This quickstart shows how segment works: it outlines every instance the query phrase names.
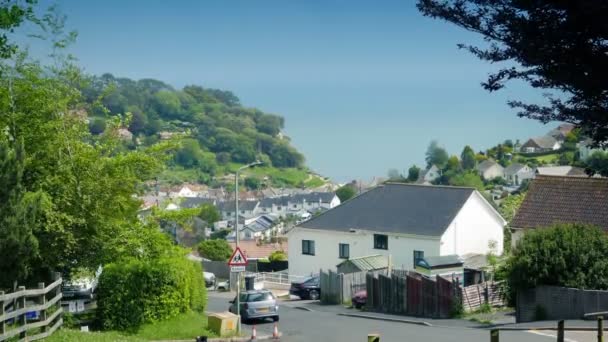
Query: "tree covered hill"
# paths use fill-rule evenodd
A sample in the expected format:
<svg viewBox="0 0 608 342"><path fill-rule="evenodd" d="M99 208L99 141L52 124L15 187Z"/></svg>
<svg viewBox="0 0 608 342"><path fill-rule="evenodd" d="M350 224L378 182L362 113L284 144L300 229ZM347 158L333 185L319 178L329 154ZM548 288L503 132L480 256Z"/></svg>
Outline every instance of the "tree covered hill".
<svg viewBox="0 0 608 342"><path fill-rule="evenodd" d="M80 88L90 108L87 108L90 122L89 126L92 133L98 135L103 133L108 119L115 115L131 113L127 131L124 137L126 147L134 149L139 145L149 146L163 139L179 137L180 146L168 164L168 168L161 176L161 180L174 183L189 181L212 183L222 175L233 171L236 165L248 163L258 160L262 161L273 185L286 186L318 186L324 183L317 177L311 177L304 168L304 156L291 146L289 138L280 133L284 126L284 118L277 115L265 113L257 109L243 107L238 97L231 92L191 85L178 90L161 81L150 79L134 80L106 74L100 76L92 76L90 82ZM298 173L297 177L282 177L283 170L291 175Z"/></svg>

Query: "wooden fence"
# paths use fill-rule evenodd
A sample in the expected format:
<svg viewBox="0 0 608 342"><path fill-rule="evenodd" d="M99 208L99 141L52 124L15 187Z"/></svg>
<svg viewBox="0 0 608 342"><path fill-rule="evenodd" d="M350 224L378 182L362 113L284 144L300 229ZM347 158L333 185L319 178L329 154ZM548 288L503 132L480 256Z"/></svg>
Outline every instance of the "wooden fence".
<svg viewBox="0 0 608 342"><path fill-rule="evenodd" d="M367 274L371 274L375 275L379 274L386 273L386 270L368 273L364 272L344 273L338 273L330 270L326 272L321 270L320 272L321 304L342 304L350 301L355 293L362 290L366 290L366 278Z"/></svg>
<svg viewBox="0 0 608 342"><path fill-rule="evenodd" d="M439 318L449 318L456 302L461 300L459 284L440 277L432 280L414 273L405 275L394 273L390 277L383 275L376 276L369 274L366 279L367 295L367 309L371 311L426 317Z"/></svg>
<svg viewBox="0 0 608 342"><path fill-rule="evenodd" d="M487 282L479 284L471 285L463 288L462 294L463 300L463 309L468 312L478 310L482 304L486 303L494 307L506 306L506 302L504 292L502 289L501 283L496 282Z"/></svg>
<svg viewBox="0 0 608 342"><path fill-rule="evenodd" d="M4 341L18 336L18 341L29 341L38 340L49 336L62 325L62 309L60 304L62 279L60 278L49 285L45 287L45 283L39 283L37 289L32 289L26 290L24 286L20 286L16 292L5 294L0 290L0 341Z"/></svg>

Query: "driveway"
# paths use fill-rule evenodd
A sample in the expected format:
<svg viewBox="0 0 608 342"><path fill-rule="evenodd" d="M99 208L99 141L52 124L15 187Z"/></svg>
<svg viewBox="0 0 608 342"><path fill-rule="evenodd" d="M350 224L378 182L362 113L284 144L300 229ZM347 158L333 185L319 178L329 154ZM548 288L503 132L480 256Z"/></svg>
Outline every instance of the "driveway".
<svg viewBox="0 0 608 342"><path fill-rule="evenodd" d="M289 301L280 301L280 314L279 331L283 333L282 341L294 342L327 341L346 342L365 341L369 333L380 333L382 342L391 341L415 341L430 342L434 341L473 342L488 342L490 338L488 330L463 327L434 327L342 316L338 315L339 306L322 306L313 304L309 301ZM501 333L500 342L551 342L550 337L536 334L525 331L507 331ZM234 293L219 293L209 292L208 311L226 311L229 305L228 301L234 298ZM272 334L273 324L270 320L255 323L258 335L267 334ZM244 334L250 335L252 325L243 325ZM587 342L587 340L575 340L579 342ZM300 308L306 307L307 311Z"/></svg>

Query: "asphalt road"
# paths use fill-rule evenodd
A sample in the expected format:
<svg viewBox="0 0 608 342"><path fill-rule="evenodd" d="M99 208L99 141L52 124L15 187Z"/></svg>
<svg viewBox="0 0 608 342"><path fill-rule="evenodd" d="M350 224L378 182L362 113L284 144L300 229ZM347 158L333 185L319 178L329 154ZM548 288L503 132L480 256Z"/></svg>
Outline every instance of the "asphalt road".
<svg viewBox="0 0 608 342"><path fill-rule="evenodd" d="M327 311L320 305L318 310L308 311L298 309L301 303L300 301L280 302L280 314L279 331L283 333L282 341L293 342L328 341L343 342L366 341L368 333L380 333L382 342L391 341L402 342L415 341L430 342L434 341L473 342L490 342L490 335L489 330L453 327L432 327L341 316L336 314L336 309L328 307ZM542 335L524 331L501 332L500 342L548 342L557 340L549 334ZM229 305L228 301L234 298L234 294L209 292L208 310L213 312L226 311ZM265 334L272 334L273 324L271 320L256 322L258 336ZM243 325L243 331L250 335L251 325ZM569 341L586 342L590 340L582 339L575 338Z"/></svg>

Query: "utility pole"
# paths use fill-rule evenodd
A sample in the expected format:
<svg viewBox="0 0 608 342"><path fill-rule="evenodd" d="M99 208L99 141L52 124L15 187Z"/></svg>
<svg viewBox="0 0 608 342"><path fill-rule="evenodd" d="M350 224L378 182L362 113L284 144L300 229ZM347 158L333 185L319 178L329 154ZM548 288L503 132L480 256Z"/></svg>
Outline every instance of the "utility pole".
<svg viewBox="0 0 608 342"><path fill-rule="evenodd" d="M236 249L240 248L239 247L240 234L239 227L239 213L238 202L239 192L238 188L239 180L239 171L243 170L247 168L262 164L260 161L256 161L256 162L245 165L236 170L235 175L235 233L236 233L235 237ZM240 305L240 296L241 272L239 272L237 276L236 301L236 309L238 317L237 332L240 333L241 331Z"/></svg>

